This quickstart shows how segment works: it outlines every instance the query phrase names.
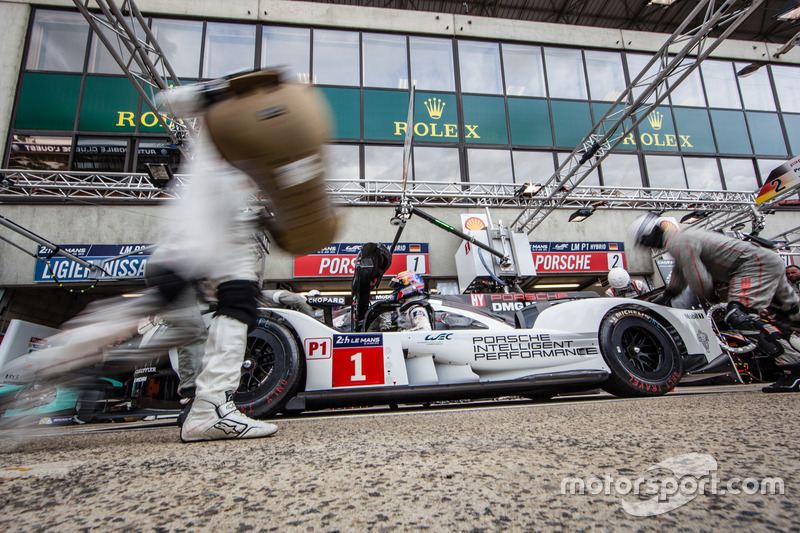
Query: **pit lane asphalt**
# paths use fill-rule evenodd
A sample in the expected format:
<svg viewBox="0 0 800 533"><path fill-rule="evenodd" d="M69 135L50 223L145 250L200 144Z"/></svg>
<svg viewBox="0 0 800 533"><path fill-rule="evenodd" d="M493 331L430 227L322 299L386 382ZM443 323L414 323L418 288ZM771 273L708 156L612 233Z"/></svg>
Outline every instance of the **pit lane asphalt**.
<svg viewBox="0 0 800 533"><path fill-rule="evenodd" d="M181 444L177 428L162 421L122 425L126 430L107 431L99 425L8 430L0 431L0 531L237 531L373 531L377 532L428 531L787 531L800 529L800 454L797 446L800 423L800 394L763 394L758 384L709 388L684 387L662 398L624 400L599 397L558 398L543 404L504 402L424 410L364 411L315 413L277 420L280 432L268 439ZM718 483L697 488L702 473L693 466L681 473L675 465L680 458L701 459ZM637 499L630 487L638 480L658 474L664 482L655 489L641 485L642 493ZM784 494L745 494L767 486ZM568 483L583 480L584 493ZM649 490L661 490L665 497L660 501Z"/></svg>

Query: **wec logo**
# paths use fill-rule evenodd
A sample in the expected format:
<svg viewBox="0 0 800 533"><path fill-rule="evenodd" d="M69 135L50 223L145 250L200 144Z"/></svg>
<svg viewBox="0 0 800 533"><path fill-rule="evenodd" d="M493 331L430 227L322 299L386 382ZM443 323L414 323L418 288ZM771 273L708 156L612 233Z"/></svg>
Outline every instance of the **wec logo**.
<svg viewBox="0 0 800 533"><path fill-rule="evenodd" d="M451 340L453 333L441 333L439 334L429 334L425 336L425 341L436 341L441 342L447 340Z"/></svg>

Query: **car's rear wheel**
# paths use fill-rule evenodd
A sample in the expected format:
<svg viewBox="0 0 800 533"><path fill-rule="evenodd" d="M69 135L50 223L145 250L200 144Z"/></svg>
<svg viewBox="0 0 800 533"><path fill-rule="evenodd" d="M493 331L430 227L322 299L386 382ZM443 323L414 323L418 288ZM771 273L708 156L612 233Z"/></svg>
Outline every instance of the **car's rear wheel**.
<svg viewBox="0 0 800 533"><path fill-rule="evenodd" d="M682 370L682 363L678 347L669 333L659 321L642 310L630 308L615 309L607 315L601 324L599 337L601 351L606 362L611 370L611 375L601 388L617 396L628 397L657 396L671 391L679 381Z"/></svg>
<svg viewBox="0 0 800 533"><path fill-rule="evenodd" d="M287 327L274 319L263 318L256 329L249 335L240 384L234 396L235 404L247 415L254 418L264 418L277 414L298 389L303 377L304 359L293 334Z"/></svg>

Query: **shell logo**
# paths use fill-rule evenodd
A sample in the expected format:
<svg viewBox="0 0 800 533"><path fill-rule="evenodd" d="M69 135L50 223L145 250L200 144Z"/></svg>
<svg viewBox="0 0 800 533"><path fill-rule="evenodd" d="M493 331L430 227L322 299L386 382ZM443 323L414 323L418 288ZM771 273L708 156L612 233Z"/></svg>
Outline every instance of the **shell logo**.
<svg viewBox="0 0 800 533"><path fill-rule="evenodd" d="M468 230L474 231L481 230L486 228L484 221L477 217L469 217L464 223L464 227Z"/></svg>

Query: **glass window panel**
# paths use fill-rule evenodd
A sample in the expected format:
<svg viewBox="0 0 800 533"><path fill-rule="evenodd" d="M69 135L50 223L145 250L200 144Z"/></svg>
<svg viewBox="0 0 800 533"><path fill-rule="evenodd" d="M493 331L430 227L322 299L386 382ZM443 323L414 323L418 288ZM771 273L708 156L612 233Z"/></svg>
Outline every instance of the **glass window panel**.
<svg viewBox="0 0 800 533"><path fill-rule="evenodd" d="M458 149L452 148L414 147L413 154L414 176L415 181L430 181L452 183L461 183L461 174Z"/></svg>
<svg viewBox="0 0 800 533"><path fill-rule="evenodd" d="M183 21L168 19L153 19L151 29L164 54L178 77L183 78L195 78L199 77L200 58L202 47L203 22L199 21Z"/></svg>
<svg viewBox="0 0 800 533"><path fill-rule="evenodd" d="M555 170L553 157L551 152L519 151L512 151L515 178L516 183L521 184L526 183L537 184L543 184L552 177Z"/></svg>
<svg viewBox="0 0 800 533"><path fill-rule="evenodd" d="M683 152L703 152L712 153L716 152L714 138L712 134L708 111L704 109L673 108L676 124L676 128L678 135L677 143ZM744 135L744 130L739 133Z"/></svg>
<svg viewBox="0 0 800 533"><path fill-rule="evenodd" d="M206 39L203 63L203 78L215 78L245 71L253 70L255 66L255 26L246 24L214 23L208 22L206 29Z"/></svg>
<svg viewBox="0 0 800 533"><path fill-rule="evenodd" d="M137 110L139 102L139 95L132 83L126 78L120 77L98 76L87 76L85 80L78 129L85 131L108 132L134 132L137 125L147 124L151 125L158 124L158 117L150 111L146 116L137 116Z"/></svg>
<svg viewBox="0 0 800 533"><path fill-rule="evenodd" d="M313 53L313 78L315 84L322 84L356 86L360 85L359 58L359 33L330 30L315 30L313 40L314 44Z"/></svg>
<svg viewBox="0 0 800 533"><path fill-rule="evenodd" d="M557 101L553 100L551 106L555 136L555 142L556 146L573 148L579 144L592 127L589 104L585 102L573 102Z"/></svg>
<svg viewBox="0 0 800 533"><path fill-rule="evenodd" d="M533 146L552 146L553 144L549 111L546 100L514 98L508 98L508 108L511 138L513 144Z"/></svg>
<svg viewBox="0 0 800 533"><path fill-rule="evenodd" d="M790 145L790 150L792 154L796 154L800 153L800 115L794 115L784 114L783 117Z"/></svg>
<svg viewBox="0 0 800 533"><path fill-rule="evenodd" d="M89 25L81 14L69 12L36 10L28 51L26 68L30 70L65 71L82 72L89 33Z"/></svg>
<svg viewBox="0 0 800 533"><path fill-rule="evenodd" d="M551 48L544 48L544 54L547 71L547 78L549 93L552 98L562 98L584 100L588 99L582 58L580 50Z"/></svg>
<svg viewBox="0 0 800 533"><path fill-rule="evenodd" d="M15 169L40 170L52 171L57 170L67 170L72 141L71 137L65 137L14 135L11 143L8 164L8 168Z"/></svg>
<svg viewBox="0 0 800 533"><path fill-rule="evenodd" d="M21 86L14 125L17 129L60 130L73 131L80 92L82 76L71 74L57 74L29 72L24 74Z"/></svg>
<svg viewBox="0 0 800 533"><path fill-rule="evenodd" d="M694 158L686 157L684 163L689 189L714 190L722 190L722 186L716 158Z"/></svg>
<svg viewBox="0 0 800 533"><path fill-rule="evenodd" d="M673 105L697 107L705 106L706 102L700 75L699 70L695 69L692 73L673 89L670 95ZM681 64L689 64L691 60L686 60ZM671 87L673 82L668 82Z"/></svg>
<svg viewBox="0 0 800 533"><path fill-rule="evenodd" d="M136 168L136 172L143 173L147 173L147 164L167 164L174 173L178 173L181 160L181 151L168 139L141 139L138 143Z"/></svg>
<svg viewBox="0 0 800 533"><path fill-rule="evenodd" d="M740 109L742 107L737 85L735 71L732 63L728 61L712 61L706 60L701 65L702 74L705 84L709 107L714 107Z"/></svg>
<svg viewBox="0 0 800 533"><path fill-rule="evenodd" d="M412 81L415 85L417 90L434 90L455 91L454 63L451 40L422 37L410 37L409 41L411 61L411 71Z"/></svg>
<svg viewBox="0 0 800 533"><path fill-rule="evenodd" d="M531 96L546 97L546 89L542 51L540 47L520 45L504 44L502 50L507 95Z"/></svg>
<svg viewBox="0 0 800 533"><path fill-rule="evenodd" d="M771 66L776 89L781 110L784 112L800 112L800 92L797 87L800 87L800 68L792 66L784 66L774 65Z"/></svg>
<svg viewBox="0 0 800 533"><path fill-rule="evenodd" d="M364 125L364 135L365 139L404 141L406 132L406 123L408 115L409 95L408 91L364 90L363 95L364 105L363 119ZM453 138L447 140L457 141L457 133L453 132ZM415 97L422 98L422 94Z"/></svg>
<svg viewBox="0 0 800 533"><path fill-rule="evenodd" d="M360 180L359 147L356 145L325 145L323 151L327 166L327 178L341 180Z"/></svg>
<svg viewBox="0 0 800 533"><path fill-rule="evenodd" d="M380 87L402 89L408 89L408 66L406 42L406 37L398 35L364 33L362 37L364 58L364 85L370 87Z"/></svg>
<svg viewBox="0 0 800 533"><path fill-rule="evenodd" d="M753 112L746 112L746 116L751 134L751 139L754 149L755 154L765 156L787 156L786 147L779 120L778 115L773 113Z"/></svg>
<svg viewBox="0 0 800 533"><path fill-rule="evenodd" d="M74 171L113 172L124 172L126 158L128 151L128 140L124 138L98 138L78 137L72 166Z"/></svg>
<svg viewBox="0 0 800 533"><path fill-rule="evenodd" d="M287 68L289 78L295 81L308 84L310 80L310 29L304 28L296 28L264 26L262 33L261 56L261 66L265 68L278 66Z"/></svg>
<svg viewBox="0 0 800 533"><path fill-rule="evenodd" d="M648 114L647 118L638 125L639 135L638 141L640 149L647 150L677 152L681 141L676 132L670 107L659 107Z"/></svg>
<svg viewBox="0 0 800 533"><path fill-rule="evenodd" d="M611 153L605 158L601 164L604 185L616 187L642 187L642 178L639 166L638 156L632 154L619 154Z"/></svg>
<svg viewBox="0 0 800 533"><path fill-rule="evenodd" d="M722 170L727 190L736 191L744 191L751 192L756 191L759 187L752 160L748 159L721 159Z"/></svg>
<svg viewBox="0 0 800 533"><path fill-rule="evenodd" d="M508 150L469 149L467 152L468 157L469 179L470 183L514 183L512 171L511 155Z"/></svg>
<svg viewBox="0 0 800 533"><path fill-rule="evenodd" d="M591 97L592 101L616 101L626 88L621 56L616 52L604 52L588 50L584 52Z"/></svg>
<svg viewBox="0 0 800 533"><path fill-rule="evenodd" d="M365 160L364 165L365 179L372 181L402 181L403 150L403 146L365 146L364 149Z"/></svg>
<svg viewBox="0 0 800 533"><path fill-rule="evenodd" d="M649 179L649 185L651 188L664 189L686 189L687 187L683 168L681 158L676 156L656 155L645 155L645 164Z"/></svg>
<svg viewBox="0 0 800 533"><path fill-rule="evenodd" d="M774 98L769 76L769 72L767 68L761 68L753 73L743 77L737 76L738 81L745 109L755 110L774 111L776 110ZM737 63L735 66L737 72L748 65L747 63Z"/></svg>
<svg viewBox="0 0 800 533"><path fill-rule="evenodd" d="M332 130L329 137L333 139L360 139L360 94L359 89L334 87L323 87L319 90L326 98L330 106L332 114Z"/></svg>
<svg viewBox="0 0 800 533"><path fill-rule="evenodd" d="M652 56L635 54L626 54L626 60L628 67L629 81L633 82L652 58ZM646 85L657 75L659 65L656 61L647 71L639 81L637 85ZM642 89L637 88L632 90L632 95L635 101L642 93ZM646 103L653 103L656 97L652 95L645 100Z"/></svg>
<svg viewBox="0 0 800 533"><path fill-rule="evenodd" d="M752 149L747 132L747 128L744 113L740 111L710 110L719 153L742 154L752 154Z"/></svg>
<svg viewBox="0 0 800 533"><path fill-rule="evenodd" d="M119 74L123 74L122 70L114 59L104 43L101 40L98 35L92 32L91 44L87 69L89 73ZM119 38L115 32L105 26L101 26L101 31L103 35L111 44L116 54L120 57L127 63L136 64L131 62L131 55L123 41ZM137 20L134 25L135 35L144 42L146 39L146 34Z"/></svg>
<svg viewBox="0 0 800 533"><path fill-rule="evenodd" d="M599 173L596 167L591 173L584 178L582 180L578 186L585 187L596 186L600 185ZM582 176L585 171L589 168L589 164L587 163L571 178L572 184L577 179ZM560 165L572 154L562 153L557 153L557 164Z"/></svg>
<svg viewBox="0 0 800 533"><path fill-rule="evenodd" d="M502 78L500 62L499 44L495 43L467 41L458 41L459 53L459 62L462 91L470 93L502 94Z"/></svg>
<svg viewBox="0 0 800 533"><path fill-rule="evenodd" d="M464 131L464 138L467 143L508 144L508 135L506 123L506 115L504 99L502 97L474 96L465 95L462 99L465 126Z"/></svg>

